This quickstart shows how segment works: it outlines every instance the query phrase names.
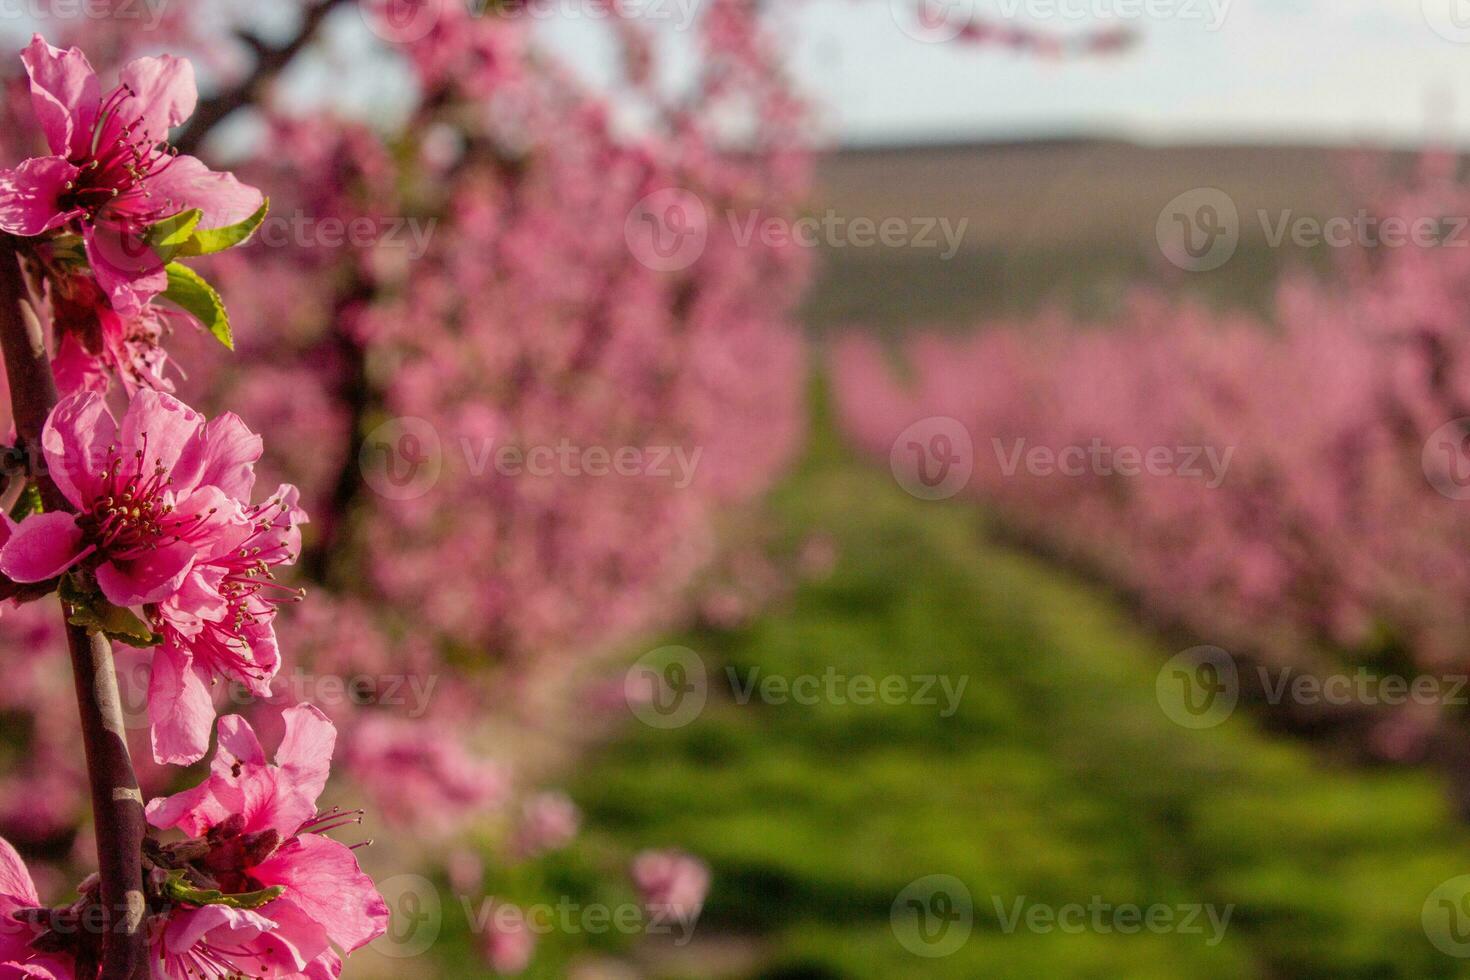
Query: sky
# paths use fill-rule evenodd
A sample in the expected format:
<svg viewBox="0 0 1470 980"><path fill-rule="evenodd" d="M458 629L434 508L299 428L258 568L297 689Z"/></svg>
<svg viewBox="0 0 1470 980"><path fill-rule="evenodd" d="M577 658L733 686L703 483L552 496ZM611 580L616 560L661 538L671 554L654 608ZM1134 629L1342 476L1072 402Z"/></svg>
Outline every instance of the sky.
<svg viewBox="0 0 1470 980"><path fill-rule="evenodd" d="M822 145L849 145L1095 135L1149 142L1285 142L1341 144L1420 144L1428 137L1470 147L1470 0L769 0L792 72L820 110ZM325 98L389 118L412 103L410 74L370 54L374 43L359 13L348 8L334 22L329 53L292 69L304 103ZM921 27L915 9L921 1L939 5L942 22L956 26L971 17L1074 37L1091 29L1128 26L1138 38L1134 48L1114 57L1053 60L937 39ZM593 79L610 77L616 64L608 30L589 0L531 0L538 36ZM622 0L656 32L675 83L693 59L694 34L686 28L710 0ZM300 0L254 0L259 26L294 21ZM2 15L35 0L0 0L0 35L29 32L31 23ZM206 0L131 0L145 5Z"/></svg>
<svg viewBox="0 0 1470 980"><path fill-rule="evenodd" d="M950 24L969 14L1066 34L1097 26L1131 25L1139 43L1121 56L1056 62L926 37L908 0L784 0L782 36L798 78L824 109L825 124L836 142L851 144L1010 138L1043 135L1107 135L1153 142L1252 141L1418 143L1430 136L1470 145L1470 0L948 0ZM600 65L606 54L584 18L549 17L539 25L544 37L586 66ZM691 0L641 0L676 61L689 36L678 28Z"/></svg>

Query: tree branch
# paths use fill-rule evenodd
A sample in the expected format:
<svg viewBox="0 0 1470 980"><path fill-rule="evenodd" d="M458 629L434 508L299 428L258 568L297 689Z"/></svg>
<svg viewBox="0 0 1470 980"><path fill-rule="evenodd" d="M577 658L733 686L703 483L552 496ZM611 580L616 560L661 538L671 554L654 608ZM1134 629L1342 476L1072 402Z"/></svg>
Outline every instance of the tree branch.
<svg viewBox="0 0 1470 980"><path fill-rule="evenodd" d="M67 623L66 631L71 657L92 800L105 931L103 938L100 971L101 980L134 980L148 975L148 956L141 860L146 826L142 798L130 758L110 643L106 637ZM10 388L14 421L22 447L34 454L46 419L57 398L42 326L28 296L14 240L0 236L0 347ZM50 511L72 509L43 470L33 466L43 500ZM72 609L63 602L65 618L71 619Z"/></svg>
<svg viewBox="0 0 1470 980"><path fill-rule="evenodd" d="M199 102L192 118L173 143L182 153L194 154L212 129L227 116L251 103L256 97L260 88L278 76L300 52L312 42L329 14L352 0L324 0L304 13L301 28L292 40L278 47L271 47L252 35L241 35L240 40L256 53L256 63L250 75L234 86Z"/></svg>

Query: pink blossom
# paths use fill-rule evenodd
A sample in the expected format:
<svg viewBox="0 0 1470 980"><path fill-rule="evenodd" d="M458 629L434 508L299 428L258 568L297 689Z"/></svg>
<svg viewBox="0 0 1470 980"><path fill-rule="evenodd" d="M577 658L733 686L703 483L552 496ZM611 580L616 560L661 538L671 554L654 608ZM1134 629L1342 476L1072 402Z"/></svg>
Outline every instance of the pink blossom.
<svg viewBox="0 0 1470 980"><path fill-rule="evenodd" d="M200 555L179 593L155 606L150 620L163 639L154 656L149 689L149 711L154 756L161 762L186 765L204 756L215 711L209 687L216 676L238 682L257 697L268 697L281 660L273 624L278 604L299 598L300 592L275 582L275 568L294 563L301 550L300 526L307 518L297 505L297 489L283 484L266 502L251 507L240 503L208 552ZM234 435L247 444L254 438L241 425ZM238 486L240 491L249 496L249 486Z"/></svg>
<svg viewBox="0 0 1470 980"><path fill-rule="evenodd" d="M160 343L169 331L171 315L151 305L126 318L113 310L90 277L71 275L52 280L53 321L59 344L51 365L58 388L64 396L88 390L105 394L111 378L116 376L129 396L144 387L171 392L174 385L164 375L169 360Z"/></svg>
<svg viewBox="0 0 1470 980"><path fill-rule="evenodd" d="M120 423L113 418L100 394L87 391L64 400L52 411L42 435L42 449L53 481L79 513L51 512L27 516L0 549L0 571L18 583L46 581L78 566L93 572L104 597L118 606L143 605L162 642L154 657L149 702L155 756L162 762L189 763L205 754L214 710L208 687L215 676L234 680L264 694L280 663L272 623L277 603L298 595L274 583L274 568L294 561L300 550L299 526L304 520L294 487L283 486L264 504L249 504L261 441L232 413L209 421L170 395L144 389L133 398Z"/></svg>
<svg viewBox="0 0 1470 980"><path fill-rule="evenodd" d="M199 226L208 229L238 224L260 208L264 196L227 174L211 171L196 158L176 154L166 143L170 131L191 117L198 99L191 63L171 56L138 59L122 69L119 86L103 97L98 78L80 48L55 49L37 34L21 57L29 75L34 110L53 155L31 159L0 175L0 230L22 236L35 236L64 227L77 228L83 237L90 266L115 310L131 316L168 286L163 264L144 240L146 229L163 219L195 208L204 213Z"/></svg>
<svg viewBox="0 0 1470 980"><path fill-rule="evenodd" d="M305 703L284 712L285 736L269 764L251 726L238 715L219 719L217 748L208 779L197 788L148 803L147 818L156 827L181 829L191 840L162 848L160 860L181 867L192 886L241 896L280 889L254 912L209 904L172 913L154 948L170 976L212 975L233 970L249 975L332 977L340 971L341 959L384 933L390 913L385 902L359 866L352 849L324 835L360 820L360 815L335 810L318 814L316 802L326 783L337 731L321 712Z"/></svg>
<svg viewBox="0 0 1470 980"><path fill-rule="evenodd" d="M176 595L199 557L214 553L219 538L238 510L231 495L248 490L248 473L260 444L230 415L206 425L204 417L169 395L144 390L133 399L119 424L100 395L89 392L66 398L51 413L42 432L41 446L50 477L78 513L51 512L27 516L0 550L0 571L17 582L45 582L80 564L95 572L98 585L109 600L120 607L162 602Z"/></svg>
<svg viewBox="0 0 1470 980"><path fill-rule="evenodd" d="M371 796L376 807L393 824L414 826L422 832L447 832L457 828L469 817L503 803L509 792L509 774L503 765L478 757L453 738L442 713L435 713L441 724L432 728L376 711L365 716L353 729L344 762L353 779Z"/></svg>
<svg viewBox="0 0 1470 980"><path fill-rule="evenodd" d="M529 966L536 944L536 938L519 907L494 900L484 940L484 953L487 961L495 972L502 975L519 975Z"/></svg>
<svg viewBox="0 0 1470 980"><path fill-rule="evenodd" d="M13 847L0 837L0 977L29 978L36 980L70 980L74 972L69 962L59 956L39 953L30 944L40 930L17 919L16 913L40 909L41 903L29 870Z"/></svg>
<svg viewBox="0 0 1470 980"><path fill-rule="evenodd" d="M574 803L565 794L557 792L544 792L533 795L523 806L522 821L516 836L516 846L519 853L528 857L563 847L575 837L580 827L581 815Z"/></svg>
<svg viewBox="0 0 1470 980"><path fill-rule="evenodd" d="M644 851L635 857L631 870L632 878L650 912L663 917L667 921L690 923L699 917L710 883L709 868L696 858L678 851Z"/></svg>

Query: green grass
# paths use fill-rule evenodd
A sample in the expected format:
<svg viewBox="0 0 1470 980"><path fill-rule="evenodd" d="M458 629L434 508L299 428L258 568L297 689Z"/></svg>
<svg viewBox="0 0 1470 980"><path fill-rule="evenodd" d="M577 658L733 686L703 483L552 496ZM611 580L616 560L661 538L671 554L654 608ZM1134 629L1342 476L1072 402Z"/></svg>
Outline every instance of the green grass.
<svg viewBox="0 0 1470 980"><path fill-rule="evenodd" d="M1218 728L1190 732L1168 721L1154 698L1156 672L1170 654L1103 595L1032 559L988 543L982 515L963 503L922 503L904 495L882 471L854 463L826 435L774 505L793 537L818 529L834 535L842 556L835 571L741 631L674 638L700 652L710 667L712 701L695 723L668 732L630 723L626 736L585 763L575 794L588 813L587 850L597 853L655 845L686 847L711 863L716 883L696 938L752 936L763 978L1325 978L1470 977L1469 966L1434 949L1420 924L1425 899L1441 881L1470 871L1470 833L1452 820L1440 784L1424 772L1341 769L1302 745L1263 734L1243 710ZM830 666L847 675L936 674L969 679L957 713L943 719L937 706L735 704L725 668L788 677L822 673ZM1004 931L995 910L1024 896L1028 902L1235 906L1223 941L1211 946L1206 935ZM958 876L974 898L974 932L959 952L920 960L901 946L890 924L890 906L909 882L932 873Z"/></svg>

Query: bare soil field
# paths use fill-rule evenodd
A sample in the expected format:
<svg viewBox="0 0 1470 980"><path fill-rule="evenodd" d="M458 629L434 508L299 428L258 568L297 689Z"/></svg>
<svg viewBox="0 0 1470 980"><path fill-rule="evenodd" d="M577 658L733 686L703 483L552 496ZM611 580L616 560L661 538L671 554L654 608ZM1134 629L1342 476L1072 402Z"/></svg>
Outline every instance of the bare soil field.
<svg viewBox="0 0 1470 980"><path fill-rule="evenodd" d="M897 217L920 226L937 220L964 231L961 248L947 259L942 237L936 247L822 246L822 274L805 312L816 331L853 325L892 330L927 324L969 325L975 318L1025 312L1051 301L1086 310L1105 309L1135 282L1155 282L1219 303L1264 309L1275 274L1294 265L1318 269L1331 261L1330 248L1270 247L1266 230L1286 219L1354 216L1364 204L1360 174L1374 167L1401 168L1412 162L1408 155L1350 148L1271 146L1148 146L1116 141L1057 140L1018 143L840 150L827 155L818 168L812 215L845 221ZM1239 211L1240 247L1225 267L1206 273L1185 272L1166 262L1155 237L1161 211L1179 195L1202 187L1226 192Z"/></svg>

